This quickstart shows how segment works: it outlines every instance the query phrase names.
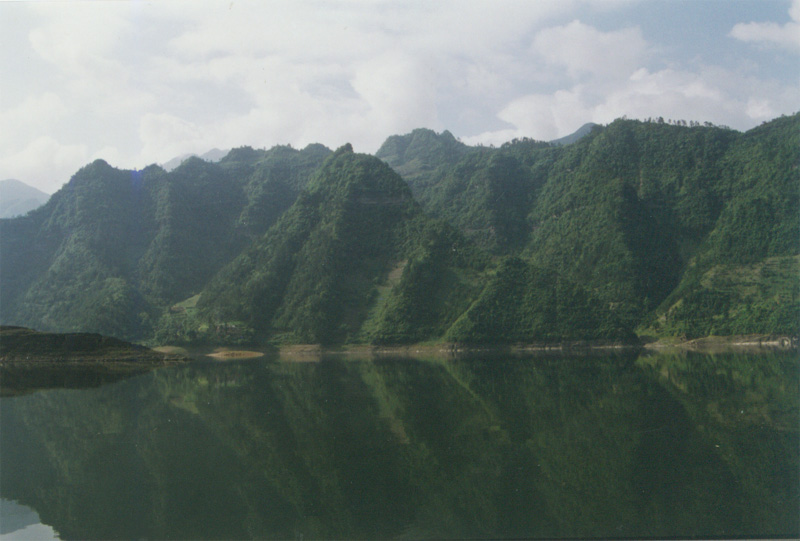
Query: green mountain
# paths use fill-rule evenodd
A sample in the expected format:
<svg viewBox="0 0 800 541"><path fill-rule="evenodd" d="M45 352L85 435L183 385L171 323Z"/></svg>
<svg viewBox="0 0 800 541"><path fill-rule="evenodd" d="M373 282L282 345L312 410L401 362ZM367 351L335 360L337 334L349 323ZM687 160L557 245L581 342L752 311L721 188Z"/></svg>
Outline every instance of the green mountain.
<svg viewBox="0 0 800 541"><path fill-rule="evenodd" d="M0 221L0 241L2 321L52 331L98 332L125 338L142 338L152 333L152 324L166 307L196 293L255 237L263 233L294 200L310 175L331 151L317 145L299 151L280 146L268 151L236 148L217 164L191 157L170 174L155 165L140 171L117 170L100 159L81 169L46 205L20 218Z"/></svg>
<svg viewBox="0 0 800 541"><path fill-rule="evenodd" d="M506 153L485 150L472 153L452 167L441 170L437 183L420 195L420 200L430 214L447 220L480 246L493 254L517 254L527 241L529 228L527 214L546 178L541 172L528 167L516 156Z"/></svg>
<svg viewBox="0 0 800 541"><path fill-rule="evenodd" d="M447 339L456 342L485 343L522 343L599 340L633 340L631 329L626 327L614 311L609 309L590 292L578 284L563 278L551 271L537 268L517 258L507 258L501 265L477 299L447 333Z"/></svg>
<svg viewBox="0 0 800 541"><path fill-rule="evenodd" d="M750 131L737 138L721 164L718 183L708 190L721 203L717 219L689 264L678 285L657 310L654 326L661 333L701 336L709 334L778 333L797 334L800 321L800 176L797 164L800 142L799 115L781 118Z"/></svg>
<svg viewBox="0 0 800 541"><path fill-rule="evenodd" d="M596 128L575 143L562 147L528 140L510 142L499 148L472 149L453 165L443 161L428 168L430 180L420 184L419 199L427 212L452 224L482 247L495 254L519 256L539 268L583 286L630 326L640 326L640 332L668 335L702 336L707 334L796 333L800 319L797 256L800 250L797 155L800 115L776 119L744 134L710 125L619 120L603 128ZM408 166L397 162L398 172Z"/></svg>
<svg viewBox="0 0 800 541"><path fill-rule="evenodd" d="M140 171L122 171L99 160L83 168L46 205L23 217L0 221L0 322L53 331L85 331L156 342L272 341L278 343L409 343L440 339L468 343L550 342L564 340L630 340L633 334L688 337L756 333L797 334L800 323L800 178L797 167L800 114L773 120L745 133L708 125L618 120L565 146L525 139L495 147L469 147L447 133L422 129L388 138L375 157L354 154L348 144L335 153L322 146L233 149L216 164L191 157L170 173L155 165Z"/></svg>
<svg viewBox="0 0 800 541"><path fill-rule="evenodd" d="M302 195L267 233L220 272L202 293L192 318L182 314L170 317L166 339L197 338L214 341L257 338L293 343L318 343L369 342L383 344L411 343L439 339L470 343L546 342L593 339L625 340L633 337L631 330L575 282L529 269L525 262L513 260L497 267L486 254L453 228L424 214L408 186L391 168L372 156L356 155L348 145L329 158ZM517 326L506 329L506 321Z"/></svg>
<svg viewBox="0 0 800 541"><path fill-rule="evenodd" d="M447 307L450 303L463 310L469 295L455 300L456 292L464 293L457 269L466 273L480 267L481 258L454 231L423 216L407 185L394 171L374 157L354 154L348 144L328 159L296 202L261 239L257 240L211 281L197 303L198 319L218 328L244 328L261 336L275 336L287 342L332 343L369 340L405 342L440 336L448 320L453 320L461 312Z"/></svg>
<svg viewBox="0 0 800 541"><path fill-rule="evenodd" d="M409 134L391 136L383 144L376 153L376 157L382 159L403 177L409 184L415 196L419 197L431 184L436 182L438 170L443 167L452 166L462 157L474 149L460 142L448 131L437 134L431 130L422 128L413 131Z"/></svg>

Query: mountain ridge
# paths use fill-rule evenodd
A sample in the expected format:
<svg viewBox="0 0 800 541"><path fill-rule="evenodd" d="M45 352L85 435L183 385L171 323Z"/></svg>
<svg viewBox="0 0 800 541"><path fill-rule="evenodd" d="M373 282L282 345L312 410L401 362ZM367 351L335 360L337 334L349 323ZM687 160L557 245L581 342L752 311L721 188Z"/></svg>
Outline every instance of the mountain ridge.
<svg viewBox="0 0 800 541"><path fill-rule="evenodd" d="M50 196L34 187L15 179L0 180L0 218L10 218L23 215L32 210L37 208L46 203Z"/></svg>
<svg viewBox="0 0 800 541"><path fill-rule="evenodd" d="M160 164L161 167L167 171L171 171L178 167L189 158L196 157L208 162L218 162L226 156L230 150L221 150L217 148L214 148L202 154L190 153L184 153Z"/></svg>
<svg viewBox="0 0 800 541"><path fill-rule="evenodd" d="M566 145L574 143L590 133L594 129L601 126L593 122L589 122L584 124L574 132L563 137L548 141L551 145Z"/></svg>
<svg viewBox="0 0 800 541"><path fill-rule="evenodd" d="M118 170L101 161L86 166L43 207L22 218L0 221L1 321L57 331L92 331L149 341L255 341L388 344L443 340L509 343L589 339L634 340L633 329L640 335L697 337L711 334L796 333L800 317L798 222L800 179L795 165L800 114L778 118L746 133L710 126L669 124L620 119L564 146L522 138L495 148L465 146L450 134L421 129L388 138L374 157L355 153L348 144L334 152L322 146L233 149L216 164L192 157L171 172L155 165L140 171ZM511 321L498 329L496 306L506 306Z"/></svg>

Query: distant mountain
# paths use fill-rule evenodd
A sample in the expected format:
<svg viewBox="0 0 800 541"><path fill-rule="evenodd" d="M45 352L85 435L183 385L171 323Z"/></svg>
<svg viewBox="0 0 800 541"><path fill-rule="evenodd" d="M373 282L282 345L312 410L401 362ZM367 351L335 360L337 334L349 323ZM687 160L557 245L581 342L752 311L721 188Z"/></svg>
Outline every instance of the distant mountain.
<svg viewBox="0 0 800 541"><path fill-rule="evenodd" d="M209 162L218 162L228 154L229 150L222 150L215 148L201 155L190 153L179 155L160 165L161 167L168 171L172 171L179 166L190 157L198 157L203 160Z"/></svg>
<svg viewBox="0 0 800 541"><path fill-rule="evenodd" d="M49 195L18 180L12 179L0 180L0 218L7 218L23 215L47 202L50 197Z"/></svg>
<svg viewBox="0 0 800 541"><path fill-rule="evenodd" d="M228 154L229 150L221 150L217 148L214 148L199 156L202 159L206 161L218 162Z"/></svg>
<svg viewBox="0 0 800 541"><path fill-rule="evenodd" d="M470 147L459 141L448 131L438 134L429 129L419 128L406 135L392 135L382 145L376 153L376 157L384 161L402 176L409 184L415 196L419 197L435 180L437 169L444 165L453 165L466 154L474 150L474 147Z"/></svg>
<svg viewBox="0 0 800 541"><path fill-rule="evenodd" d="M594 123L586 123L573 133L563 137L550 141L551 144L556 145L569 145L579 140L590 133L595 128L600 126Z"/></svg>

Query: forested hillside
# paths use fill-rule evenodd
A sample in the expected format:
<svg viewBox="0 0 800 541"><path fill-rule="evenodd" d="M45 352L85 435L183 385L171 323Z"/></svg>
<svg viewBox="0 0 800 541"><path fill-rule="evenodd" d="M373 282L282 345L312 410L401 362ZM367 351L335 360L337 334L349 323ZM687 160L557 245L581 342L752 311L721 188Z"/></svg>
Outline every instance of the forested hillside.
<svg viewBox="0 0 800 541"><path fill-rule="evenodd" d="M118 170L99 160L81 169L45 206L21 218L0 221L0 296L3 322L13 322L42 330L97 332L125 338L144 338L153 332L153 322L167 306L199 291L221 267L270 226L291 205L310 175L331 151L313 145L301 151L278 147L266 152L245 148L234 150L217 165L193 157L169 174L156 165L140 171Z"/></svg>
<svg viewBox="0 0 800 541"><path fill-rule="evenodd" d="M621 120L594 130L573 145L555 146L528 140L512 141L497 149L477 148L452 165L444 161L440 166L413 169L409 174L420 187L419 199L428 213L445 219L490 253L520 256L535 266L582 285L632 327L648 333L693 337L711 334L796 333L800 319L799 291L800 217L798 154L800 146L800 114L776 119L744 134L721 127ZM396 163L397 171L409 171L409 163Z"/></svg>
<svg viewBox="0 0 800 541"><path fill-rule="evenodd" d="M487 343L632 338L632 332L610 310L569 279L535 271L519 276L503 270L514 263L503 263L497 273L491 257L454 228L423 213L407 185L390 167L373 157L354 154L349 147L343 147L323 166L306 191L266 235L219 273L201 295L194 317L172 316L209 339L220 331L210 325L225 325L224 330L239 337L243 331L285 342L320 343L362 342L385 343L410 343L440 338L458 341ZM491 313L476 317L490 320L488 331L470 318L490 307ZM514 330L504 328L500 321L517 321ZM494 288L506 292L495 298ZM181 337L180 330L165 339Z"/></svg>
<svg viewBox="0 0 800 541"><path fill-rule="evenodd" d="M475 343L556 342L566 340L630 340L639 335L695 337L712 334L797 333L800 320L800 183L800 114L777 119L745 133L710 125L623 120L595 127L571 145L517 139L498 148L466 146L447 132L424 130L390 137L374 157L354 153L348 144L335 153L317 144L306 148L234 149L217 164L192 157L171 173L155 165L140 171L123 171L98 160L80 170L45 206L23 217L0 221L0 322L53 331L89 331L154 342L401 343L441 340Z"/></svg>

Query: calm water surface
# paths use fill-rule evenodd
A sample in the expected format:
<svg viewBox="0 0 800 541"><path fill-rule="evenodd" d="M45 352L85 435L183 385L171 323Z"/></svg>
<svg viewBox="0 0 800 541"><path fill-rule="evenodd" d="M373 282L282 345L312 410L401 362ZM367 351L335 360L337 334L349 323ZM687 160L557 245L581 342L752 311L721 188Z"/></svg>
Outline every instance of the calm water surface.
<svg viewBox="0 0 800 541"><path fill-rule="evenodd" d="M0 493L6 509L19 509L17 535L36 525L64 539L420 538L749 537L797 537L800 533L800 495L798 364L796 353L715 356L694 354L599 357L476 357L448 360L386 358L371 360L333 358L297 364L264 359L223 363L200 363L166 368L94 388L44 390L0 400ZM9 520L0 535L15 538Z"/></svg>

